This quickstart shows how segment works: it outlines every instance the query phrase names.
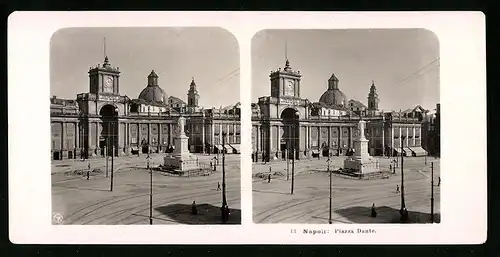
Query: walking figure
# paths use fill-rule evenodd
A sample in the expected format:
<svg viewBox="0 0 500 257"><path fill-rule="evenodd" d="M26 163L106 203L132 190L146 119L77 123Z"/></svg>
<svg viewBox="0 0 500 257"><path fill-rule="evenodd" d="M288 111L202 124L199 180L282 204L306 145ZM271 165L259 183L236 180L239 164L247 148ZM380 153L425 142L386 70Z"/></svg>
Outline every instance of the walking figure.
<svg viewBox="0 0 500 257"><path fill-rule="evenodd" d="M400 189L398 184L397 186L396 191L396 193L400 193Z"/></svg>
<svg viewBox="0 0 500 257"><path fill-rule="evenodd" d="M212 167L213 163L211 159L210 162L210 167L213 168L213 165Z"/></svg>
<svg viewBox="0 0 500 257"><path fill-rule="evenodd" d="M221 182L218 182L217 189L217 191L221 190L220 183Z"/></svg>
<svg viewBox="0 0 500 257"><path fill-rule="evenodd" d="M192 206L191 214L193 215L197 215L197 209L195 201L193 201Z"/></svg>
<svg viewBox="0 0 500 257"><path fill-rule="evenodd" d="M90 170L87 170L87 175L86 173L87 177L87 180L89 180L90 172Z"/></svg>
<svg viewBox="0 0 500 257"><path fill-rule="evenodd" d="M271 174L268 174L268 183L272 182L271 181Z"/></svg>
<svg viewBox="0 0 500 257"><path fill-rule="evenodd" d="M374 203L373 202L371 209L371 217L375 218L377 216L377 212L376 212Z"/></svg>
<svg viewBox="0 0 500 257"><path fill-rule="evenodd" d="M438 180L438 185L436 186L440 186L441 182L441 179L439 175Z"/></svg>

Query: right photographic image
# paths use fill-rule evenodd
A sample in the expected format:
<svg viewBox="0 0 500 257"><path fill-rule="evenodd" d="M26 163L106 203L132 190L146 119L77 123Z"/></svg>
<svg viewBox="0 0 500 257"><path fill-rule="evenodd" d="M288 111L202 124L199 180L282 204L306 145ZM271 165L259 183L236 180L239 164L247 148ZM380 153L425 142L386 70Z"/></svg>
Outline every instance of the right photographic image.
<svg viewBox="0 0 500 257"><path fill-rule="evenodd" d="M339 29L335 30L262 30L252 38L252 135L252 175L253 223L317 224L364 223L441 223L440 210L441 175L440 170L440 63L439 40L432 31L421 29Z"/></svg>

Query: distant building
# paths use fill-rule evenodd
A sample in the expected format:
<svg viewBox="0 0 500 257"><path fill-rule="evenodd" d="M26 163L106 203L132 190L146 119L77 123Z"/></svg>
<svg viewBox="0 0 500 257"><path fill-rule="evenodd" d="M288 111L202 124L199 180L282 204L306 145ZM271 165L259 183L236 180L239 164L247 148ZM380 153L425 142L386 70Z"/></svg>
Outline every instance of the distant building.
<svg viewBox="0 0 500 257"><path fill-rule="evenodd" d="M186 133L189 138L190 152L200 152L213 153L224 150L230 153L238 153L240 148L240 116L239 105L222 110L213 108L205 109L198 105L199 95L193 77L188 92L188 104L179 98L173 96L167 97L166 93L158 84L158 76L153 69L147 79L147 86L142 90L137 99L131 99L125 95L121 95L119 90L121 73L118 67L112 67L107 56L103 64L89 69L89 92L78 94L75 100L60 99L55 96L51 98L51 138L52 144L51 151L53 160L83 158L97 158L112 154L116 156L134 154L172 151L174 145L173 141L177 127L177 120L181 115L187 118ZM222 133L226 133L226 146L222 147Z"/></svg>
<svg viewBox="0 0 500 257"><path fill-rule="evenodd" d="M419 156L427 153L422 147L421 128L422 118L419 113L426 113L420 108L416 108L407 113L399 112L383 112L378 109L379 100L373 80L368 95L368 107L353 98L348 103L346 95L339 88L339 79L333 73L328 80L328 88L321 96L318 102L312 102L307 99L300 97L301 79L302 75L299 71L294 71L287 59L284 67L270 73L271 96L258 97L258 103L252 103L252 143L254 159L280 159L285 158L285 153L296 152L296 158L305 158L318 155L323 156L348 154L354 147L353 141L358 135L357 125L360 119L367 121L366 136L369 141L369 150L371 155L396 155L402 153L409 156Z"/></svg>

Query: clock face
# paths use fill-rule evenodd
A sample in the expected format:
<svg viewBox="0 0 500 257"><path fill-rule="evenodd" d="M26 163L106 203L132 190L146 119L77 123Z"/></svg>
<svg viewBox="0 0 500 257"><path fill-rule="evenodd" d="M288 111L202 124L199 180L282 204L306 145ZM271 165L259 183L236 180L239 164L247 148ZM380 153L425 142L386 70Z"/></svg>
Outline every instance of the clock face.
<svg viewBox="0 0 500 257"><path fill-rule="evenodd" d="M113 78L109 76L107 77L105 77L104 82L104 92L112 93L113 91Z"/></svg>
<svg viewBox="0 0 500 257"><path fill-rule="evenodd" d="M293 96L294 94L294 81L288 81L286 82L285 91L285 95Z"/></svg>

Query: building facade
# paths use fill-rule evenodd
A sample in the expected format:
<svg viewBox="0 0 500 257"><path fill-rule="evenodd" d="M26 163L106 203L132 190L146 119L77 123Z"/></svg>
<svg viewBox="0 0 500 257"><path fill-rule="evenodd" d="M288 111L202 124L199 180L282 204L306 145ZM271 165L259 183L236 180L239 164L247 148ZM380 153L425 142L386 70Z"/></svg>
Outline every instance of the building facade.
<svg viewBox="0 0 500 257"><path fill-rule="evenodd" d="M193 77L188 90L188 105L181 99L173 96L168 97L166 93L159 85L159 78L153 69L147 78L147 86L142 90L137 99L130 99L127 95L120 95L120 71L118 67L113 67L106 56L103 64L89 69L89 92L78 94L76 100L60 99L54 96L51 99L51 155L53 160L84 158L97 158L112 154L116 156L146 153L156 153L173 151L177 125L177 120L181 115L186 118L186 134L189 138L189 146L191 152L213 153L223 151L230 153L239 153L241 138L240 118L241 116L239 104L228 106L224 108L203 108L197 105L200 97ZM221 146L223 134L225 138L225 145Z"/></svg>
<svg viewBox="0 0 500 257"><path fill-rule="evenodd" d="M416 114L422 111L418 109L413 112L385 112L378 110L379 100L374 81L369 89L368 100L368 107L356 100L348 101L346 96L339 88L339 79L333 73L328 80L328 88L321 96L318 102L312 102L300 96L301 80L302 74L298 71L294 71L287 60L284 67L270 73L271 96L260 97L257 103L252 103L252 153L254 161L263 160L273 160L286 158L286 153L291 154L287 157L292 157L294 152L297 159L319 156L346 155L351 154L354 148L353 141L358 135L358 122L362 119L367 122L366 137L369 141L369 150L371 155L385 155L393 156L402 153L409 156L417 156L427 154L422 147L421 128L422 117Z"/></svg>

